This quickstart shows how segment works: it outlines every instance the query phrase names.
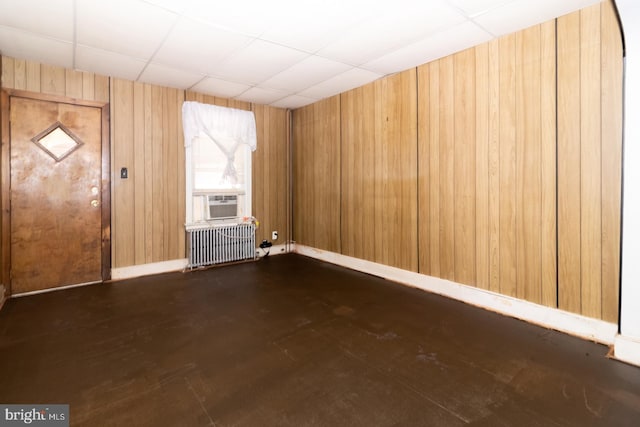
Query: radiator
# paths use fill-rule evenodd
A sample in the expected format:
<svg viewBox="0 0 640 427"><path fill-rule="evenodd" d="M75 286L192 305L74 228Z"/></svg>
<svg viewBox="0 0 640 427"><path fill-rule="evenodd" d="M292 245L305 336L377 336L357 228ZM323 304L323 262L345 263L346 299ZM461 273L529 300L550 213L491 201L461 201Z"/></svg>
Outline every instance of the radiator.
<svg viewBox="0 0 640 427"><path fill-rule="evenodd" d="M251 259L255 259L256 254L255 237L256 224L252 223L244 223L240 224L214 225L209 224L201 225L188 225L186 229L188 253L188 263L187 268L191 268Z"/></svg>

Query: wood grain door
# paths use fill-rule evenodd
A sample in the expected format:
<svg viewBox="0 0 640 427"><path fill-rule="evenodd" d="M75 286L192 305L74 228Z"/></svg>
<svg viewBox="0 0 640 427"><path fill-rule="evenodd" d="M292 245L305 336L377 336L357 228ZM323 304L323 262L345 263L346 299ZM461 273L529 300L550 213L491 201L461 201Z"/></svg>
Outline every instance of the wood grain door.
<svg viewBox="0 0 640 427"><path fill-rule="evenodd" d="M10 219L11 293L15 294L77 284L103 281L102 237L103 233L102 202L103 183L102 166L103 112L101 108L54 101L13 96L10 99L10 165L11 177L10 198L11 208Z"/></svg>

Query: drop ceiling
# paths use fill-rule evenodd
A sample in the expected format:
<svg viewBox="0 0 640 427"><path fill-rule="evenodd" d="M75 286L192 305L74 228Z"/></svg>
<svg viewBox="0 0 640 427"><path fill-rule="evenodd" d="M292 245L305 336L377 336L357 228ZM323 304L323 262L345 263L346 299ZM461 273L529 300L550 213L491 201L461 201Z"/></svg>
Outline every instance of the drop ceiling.
<svg viewBox="0 0 640 427"><path fill-rule="evenodd" d="M362 85L384 76L416 66L495 38L565 14L598 2L591 0L243 0L0 0L0 54L136 81L196 91L207 94L287 108L296 108Z"/></svg>

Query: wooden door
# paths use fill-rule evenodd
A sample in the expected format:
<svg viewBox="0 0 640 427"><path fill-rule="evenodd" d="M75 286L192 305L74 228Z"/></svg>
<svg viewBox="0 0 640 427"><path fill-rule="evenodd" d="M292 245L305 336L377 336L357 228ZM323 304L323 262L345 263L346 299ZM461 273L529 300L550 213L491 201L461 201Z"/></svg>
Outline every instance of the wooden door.
<svg viewBox="0 0 640 427"><path fill-rule="evenodd" d="M64 286L103 281L103 191L108 187L103 181L103 108L49 100L12 96L9 103L10 117L10 219L11 293L16 294Z"/></svg>

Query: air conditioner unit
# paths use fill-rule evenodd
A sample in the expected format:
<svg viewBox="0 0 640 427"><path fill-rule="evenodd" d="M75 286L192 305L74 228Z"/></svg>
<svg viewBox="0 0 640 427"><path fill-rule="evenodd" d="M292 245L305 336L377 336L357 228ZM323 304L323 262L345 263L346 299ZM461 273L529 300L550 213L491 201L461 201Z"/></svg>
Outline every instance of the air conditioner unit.
<svg viewBox="0 0 640 427"><path fill-rule="evenodd" d="M210 220L233 218L238 216L238 194L209 194L207 197L207 219Z"/></svg>

